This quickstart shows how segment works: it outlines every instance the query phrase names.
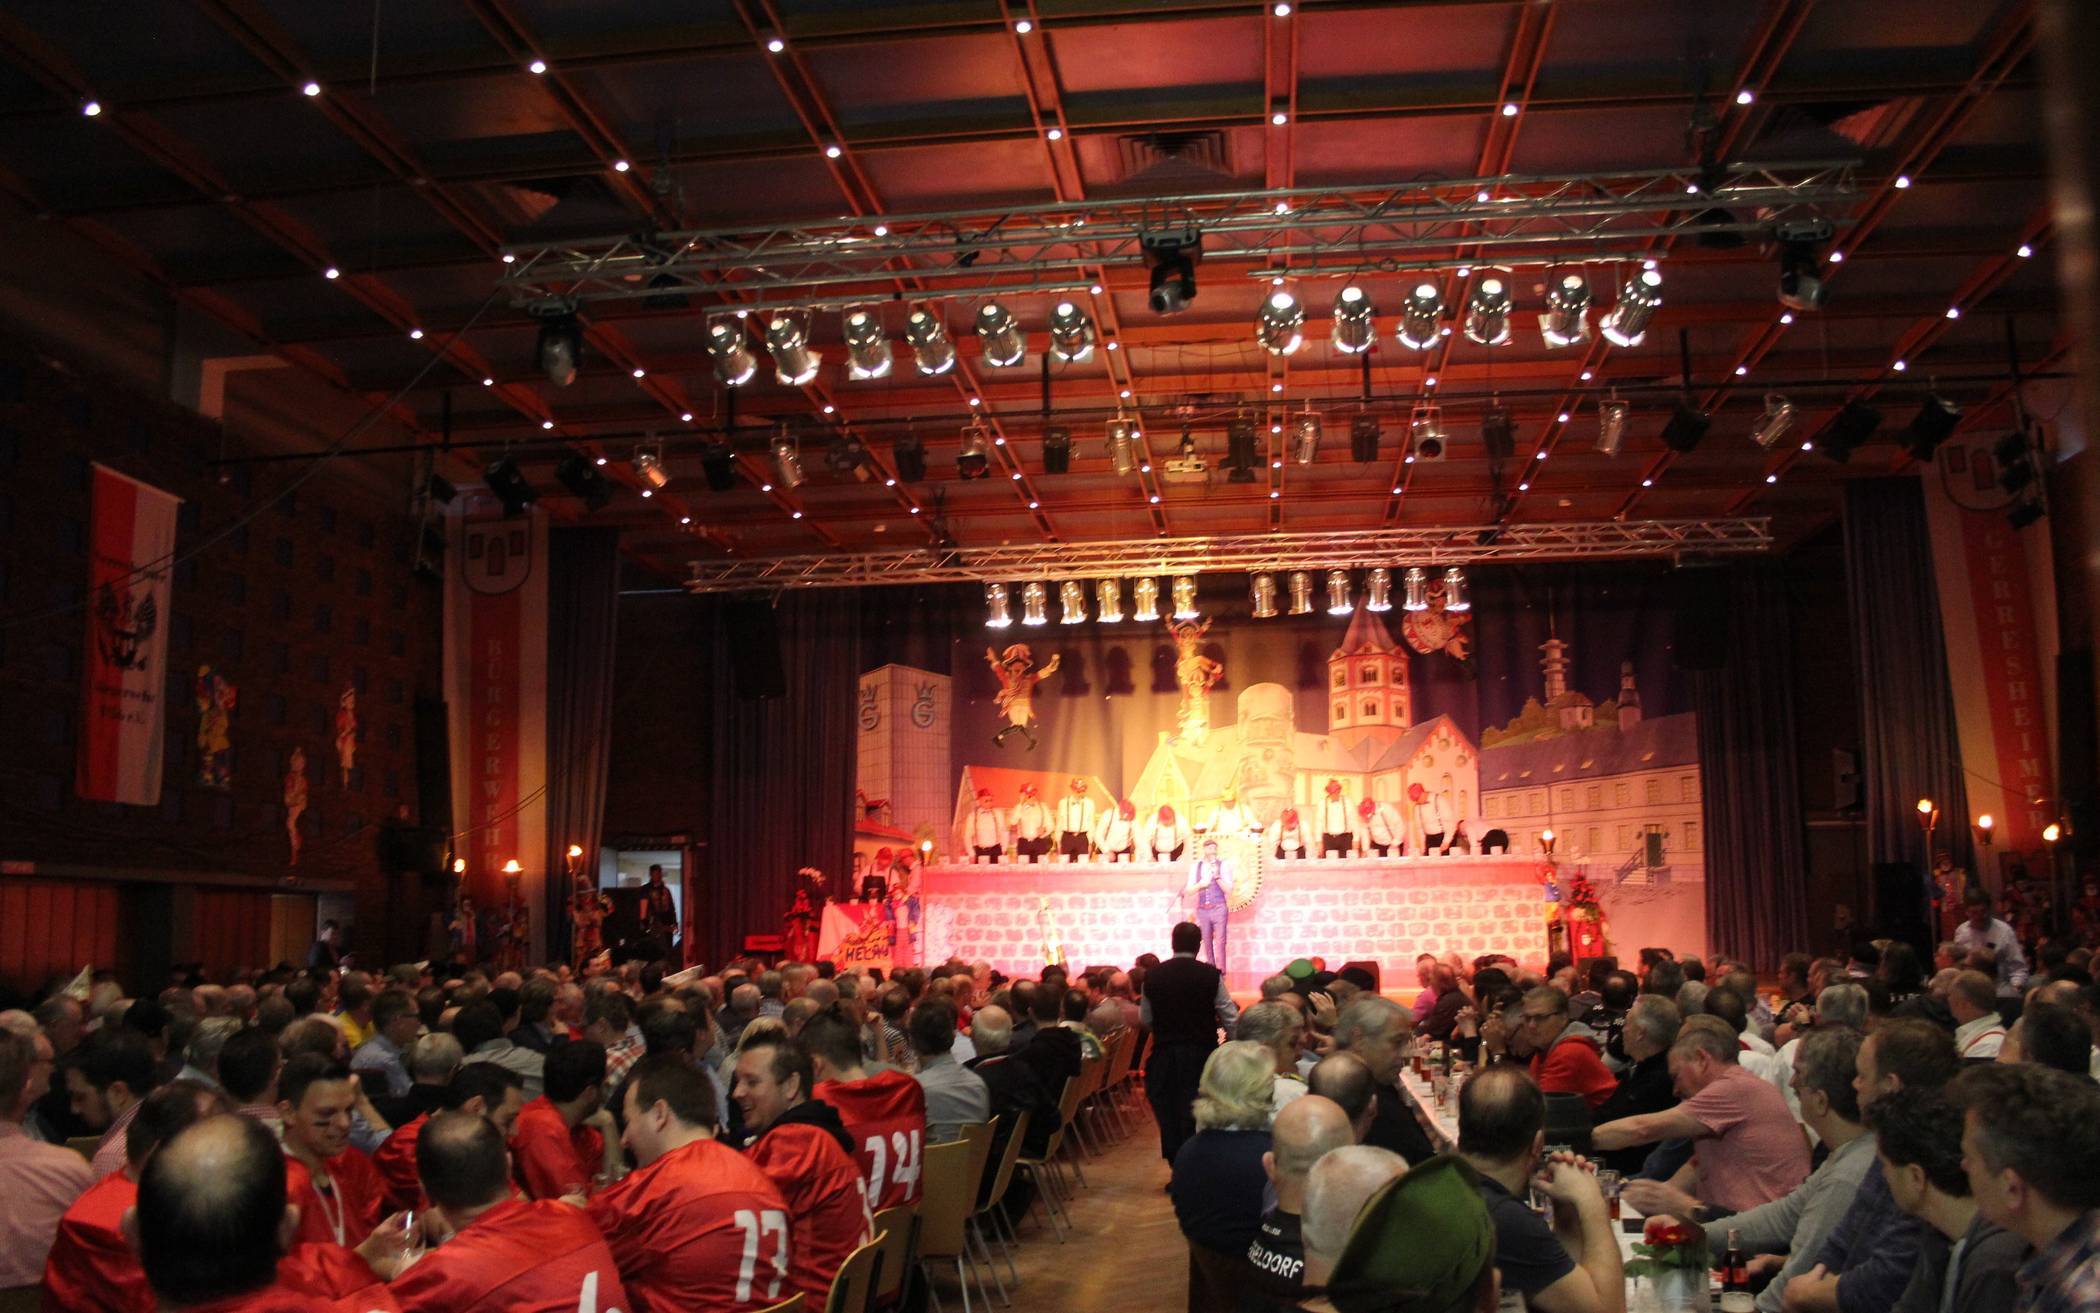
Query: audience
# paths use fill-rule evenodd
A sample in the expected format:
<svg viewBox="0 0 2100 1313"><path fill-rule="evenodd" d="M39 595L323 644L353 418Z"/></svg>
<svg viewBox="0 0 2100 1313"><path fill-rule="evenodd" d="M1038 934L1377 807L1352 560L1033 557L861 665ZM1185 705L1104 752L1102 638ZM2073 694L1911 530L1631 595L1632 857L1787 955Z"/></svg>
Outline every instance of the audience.
<svg viewBox="0 0 2100 1313"><path fill-rule="evenodd" d="M1367 994L1352 1001L1338 1012L1333 1031L1334 1051L1355 1054L1370 1071L1374 1088L1375 1112L1364 1143L1400 1154L1409 1163L1425 1162L1434 1152L1416 1117L1409 1097L1399 1089L1400 1074L1407 1062L1412 1042L1412 1012L1380 996Z"/></svg>
<svg viewBox="0 0 2100 1313"><path fill-rule="evenodd" d="M2091 1308L2100 1289L2100 1088L2066 1073L2030 1065L1993 1064L1965 1070L1952 1084L1949 1095L1963 1114L1961 1159L1978 1212L1991 1224L2019 1236L2031 1249L2017 1272L2021 1309L2044 1313Z"/></svg>
<svg viewBox="0 0 2100 1313"><path fill-rule="evenodd" d="M1558 988L1547 986L1528 991L1523 997L1520 1020L1531 1056L1531 1075L1545 1093L1565 1093L1580 1096L1594 1111L1609 1100L1619 1084L1602 1061L1602 1043L1590 1026L1570 1020L1568 995Z"/></svg>
<svg viewBox="0 0 2100 1313"><path fill-rule="evenodd" d="M387 1192L384 1181L368 1155L351 1144L352 1111L359 1097L349 1070L322 1054L304 1053L286 1061L278 1079L278 1104L286 1166L286 1196L297 1210L296 1235L301 1241L345 1246L368 1234L379 1221Z"/></svg>
<svg viewBox="0 0 2100 1313"><path fill-rule="evenodd" d="M2027 1004L2019 1018L2009 1030L1996 1056L1996 1062L2012 1064L2028 1062L2090 1079L2093 1063L2092 1031L2073 1008L2058 1003L2036 1000Z"/></svg>
<svg viewBox="0 0 2100 1313"><path fill-rule="evenodd" d="M1408 1164L1396 1153L1366 1145L1351 1145L1335 1149L1320 1158L1308 1172L1300 1231L1306 1258L1302 1281L1306 1292L1325 1291L1367 1201L1408 1171Z"/></svg>
<svg viewBox="0 0 2100 1313"><path fill-rule="evenodd" d="M74 1114L100 1139L90 1163L97 1180L125 1167L125 1133L144 1096L155 1086L155 1059L148 1039L133 1029L122 1027L98 1031L66 1066L66 1079Z"/></svg>
<svg viewBox="0 0 2100 1313"><path fill-rule="evenodd" d="M892 1068L869 1073L863 1065L858 1026L838 1004L814 1014L798 1037L810 1056L815 1082L812 1094L837 1109L851 1143L872 1211L916 1203L920 1196L920 1162L928 1121L925 1089L911 1076Z"/></svg>
<svg viewBox="0 0 2100 1313"><path fill-rule="evenodd" d="M1924 1224L1916 1262L1894 1313L1936 1313L1949 1308L1971 1313L2010 1313L2015 1306L2015 1276L2026 1255L2027 1241L2019 1235L1998 1226L1981 1214L1963 1165L1963 1111L1939 1091L1905 1089L1883 1096L1872 1105L1872 1122L1880 1169L1898 1208Z"/></svg>
<svg viewBox="0 0 2100 1313"><path fill-rule="evenodd" d="M10 1030L0 1029L0 1198L7 1202L0 1210L0 1289L36 1284L41 1274L62 1216L97 1181L89 1163L71 1150L32 1139L20 1124L35 1088L49 1075L51 1045L42 1039L33 1042Z"/></svg>
<svg viewBox="0 0 2100 1313"><path fill-rule="evenodd" d="M957 1038L958 1014L952 1002L938 997L921 1002L910 1014L908 1025L910 1045L918 1058L914 1075L924 1094L927 1144L946 1143L959 1137L962 1126L989 1121L992 1115L991 1097L984 1079L957 1061L953 1053Z"/></svg>
<svg viewBox="0 0 2100 1313"><path fill-rule="evenodd" d="M1315 1164L1329 1152L1356 1143L1351 1120L1341 1106L1323 1097L1312 1095L1294 1100L1274 1114L1270 1149L1262 1156L1262 1167L1274 1191L1275 1205L1260 1216L1257 1233L1246 1251L1253 1289L1269 1301L1285 1307L1296 1303L1303 1286L1304 1253L1301 1224L1307 1176Z"/></svg>
<svg viewBox="0 0 2100 1313"><path fill-rule="evenodd" d="M1955 929L1954 942L1957 949L1972 956L1987 955L1994 968L1990 973L1996 984L1996 994L2001 998L2017 1000L2028 983L2029 973L2026 959L2017 935L2008 923L1993 916L1991 896L1980 887L1972 884L1964 898L1965 920Z"/></svg>
<svg viewBox="0 0 2100 1313"><path fill-rule="evenodd" d="M525 1103L508 1138L515 1179L527 1198L545 1200L590 1194L596 1179L610 1175L617 1160L612 1148L615 1132L610 1114L603 1110L604 1049L589 1041L563 1041L546 1052L543 1067L544 1094Z"/></svg>
<svg viewBox="0 0 2100 1313"><path fill-rule="evenodd" d="M1232 1041L1213 1050L1203 1068L1192 1113L1197 1132L1182 1145L1175 1158L1169 1189L1180 1228L1189 1242L1189 1305L1192 1312L1226 1306L1236 1300L1235 1282L1242 1262L1260 1229L1265 1172L1263 1163L1271 1148L1272 1089L1275 1079L1274 1060L1266 1047L1250 1041Z"/></svg>
<svg viewBox="0 0 2100 1313"><path fill-rule="evenodd" d="M1999 1013L1996 981L1979 971L1967 970L1956 975L1946 995L1946 1004L1956 1024L1954 1039L1960 1058L1964 1061L1982 1062L1995 1059L2005 1040L2007 1032Z"/></svg>
<svg viewBox="0 0 2100 1313"><path fill-rule="evenodd" d="M1633 997L1624 1016L1621 1031L1623 1053L1628 1065L1607 1098L1592 1110L1593 1123L1599 1124L1642 1114L1664 1112L1678 1103L1667 1056L1679 1033L1682 1018L1673 1001L1661 996L1644 994ZM1603 1166L1629 1176L1639 1171L1650 1151L1643 1145L1597 1154Z"/></svg>
<svg viewBox="0 0 2100 1313"><path fill-rule="evenodd" d="M733 1094L745 1127L755 1137L747 1148L748 1157L776 1186L788 1205L792 1256L791 1285L814 1301L824 1297L844 1260L870 1238L870 1210L862 1174L852 1155L855 1146L835 1108L809 1094L816 1084L810 1055L802 1043L778 1033L746 1032L750 1037L737 1054Z"/></svg>

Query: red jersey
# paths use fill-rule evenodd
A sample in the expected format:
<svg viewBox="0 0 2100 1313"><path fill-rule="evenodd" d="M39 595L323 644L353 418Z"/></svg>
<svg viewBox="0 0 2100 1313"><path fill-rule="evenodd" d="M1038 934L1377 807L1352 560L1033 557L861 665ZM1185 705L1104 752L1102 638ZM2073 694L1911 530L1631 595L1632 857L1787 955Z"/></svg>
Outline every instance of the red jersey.
<svg viewBox="0 0 2100 1313"><path fill-rule="evenodd" d="M788 1209L778 1189L759 1169L735 1151L713 1140L699 1140L666 1154L598 1194L587 1210L609 1243L636 1313L743 1313L768 1307L784 1298L792 1263Z"/></svg>
<svg viewBox="0 0 2100 1313"><path fill-rule="evenodd" d="M528 1102L518 1114L510 1140L514 1178L521 1191L532 1199L556 1199L566 1194L587 1194L603 1159L603 1137L596 1128L581 1125L571 1128L551 1102L544 1096Z"/></svg>
<svg viewBox="0 0 2100 1313"><path fill-rule="evenodd" d="M352 1247L363 1242L384 1215L386 1184L369 1156L353 1146L324 1161L332 1188L325 1192L318 1189L306 1165L287 1154L287 1202L300 1208L299 1225L293 1243L331 1244Z"/></svg>
<svg viewBox="0 0 2100 1313"><path fill-rule="evenodd" d="M850 1139L858 1146L855 1153L872 1211L916 1203L920 1199L921 1151L926 1126L924 1089L914 1078L900 1071L886 1070L856 1081L817 1083L812 1095L831 1104L839 1113Z"/></svg>
<svg viewBox="0 0 2100 1313"><path fill-rule="evenodd" d="M333 1244L298 1243L278 1264L277 1279L266 1288L187 1307L186 1313L399 1313L399 1306L388 1289L356 1254Z"/></svg>
<svg viewBox="0 0 2100 1313"><path fill-rule="evenodd" d="M817 1300L825 1298L839 1269L850 1255L872 1237L872 1220L860 1168L828 1131L819 1126L792 1123L771 1127L751 1146L747 1156L777 1186L788 1205L792 1242L791 1286Z"/></svg>
<svg viewBox="0 0 2100 1313"><path fill-rule="evenodd" d="M634 1308L622 1285L612 1253L598 1229L582 1211L557 1201L531 1202L513 1199L489 1209L438 1248L431 1250L393 1281L390 1286L404 1313L567 1313Z"/></svg>
<svg viewBox="0 0 2100 1313"><path fill-rule="evenodd" d="M416 1158L416 1148L421 1131L428 1121L428 1114L422 1114L394 1130L370 1156L385 1186L384 1209L395 1211L418 1207L423 1198Z"/></svg>
<svg viewBox="0 0 2100 1313"><path fill-rule="evenodd" d="M103 1178L76 1199L61 1218L43 1276L43 1313L154 1313L158 1302L146 1282L141 1263L121 1233L121 1216L137 1201L137 1185L124 1170Z"/></svg>

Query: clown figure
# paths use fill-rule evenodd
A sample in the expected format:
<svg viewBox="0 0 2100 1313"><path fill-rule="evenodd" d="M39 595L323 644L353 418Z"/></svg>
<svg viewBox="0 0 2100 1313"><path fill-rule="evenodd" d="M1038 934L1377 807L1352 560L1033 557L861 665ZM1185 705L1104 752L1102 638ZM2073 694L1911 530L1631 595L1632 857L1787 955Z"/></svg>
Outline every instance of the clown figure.
<svg viewBox="0 0 2100 1313"><path fill-rule="evenodd" d="M1070 782L1068 795L1060 802L1058 810L1059 852L1069 862L1084 860L1090 855L1090 845L1096 821L1096 806L1088 791L1088 786L1084 778L1074 777Z"/></svg>
<svg viewBox="0 0 2100 1313"><path fill-rule="evenodd" d="M1058 670L1060 658L1056 654L1038 670L1034 668L1031 650L1024 644L1012 644L1001 654L988 647L986 651L987 662L1001 685L994 702L1007 722L994 736L994 746L1002 746L1008 736L1017 732L1025 736L1031 749L1037 746L1032 701L1035 686Z"/></svg>
<svg viewBox="0 0 2100 1313"><path fill-rule="evenodd" d="M1020 787L1020 800L1010 816L1009 831L1016 857L1026 857L1032 865L1051 850L1052 843L1052 816L1049 808L1041 799L1037 786L1032 782L1024 782Z"/></svg>
<svg viewBox="0 0 2100 1313"><path fill-rule="evenodd" d="M977 790L975 806L964 818L964 842L971 855L972 864L983 861L997 862L1003 854L1006 842L1006 818L993 804L993 794L989 788L981 788Z"/></svg>
<svg viewBox="0 0 2100 1313"><path fill-rule="evenodd" d="M1172 806L1162 805L1148 821L1141 849L1146 859L1153 861L1179 861L1192 835L1186 821Z"/></svg>
<svg viewBox="0 0 2100 1313"><path fill-rule="evenodd" d="M1133 861L1135 856L1136 836L1136 814L1133 802L1124 800L1102 816L1095 835L1096 845L1102 856L1112 861Z"/></svg>
<svg viewBox="0 0 2100 1313"><path fill-rule="evenodd" d="M1306 856L1306 839L1298 811L1294 808L1285 808L1278 820L1275 854L1278 858L1300 859Z"/></svg>

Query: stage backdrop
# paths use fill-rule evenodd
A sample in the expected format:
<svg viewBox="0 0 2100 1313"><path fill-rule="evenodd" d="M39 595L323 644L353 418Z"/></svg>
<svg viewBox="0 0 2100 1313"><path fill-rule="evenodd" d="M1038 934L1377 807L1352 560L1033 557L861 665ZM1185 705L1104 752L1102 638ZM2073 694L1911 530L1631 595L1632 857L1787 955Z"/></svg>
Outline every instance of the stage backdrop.
<svg viewBox="0 0 2100 1313"><path fill-rule="evenodd" d="M1253 619L1241 576L1221 576L1200 586L1201 632L1172 633L1166 621L1060 624L1053 586L1048 625L1026 627L1016 585L1011 628L985 630L981 600L960 606L947 664L953 673L952 809L939 841L944 853L962 852L961 818L981 787L1009 814L1030 781L1054 809L1072 777L1086 778L1097 807L1129 798L1142 823L1165 806L1201 825L1230 790L1266 821L1290 806L1301 812L1313 850L1321 842L1316 803L1332 778L1352 805L1366 796L1391 805L1403 826L1462 825L1474 846L1505 837L1512 854L1538 854L1550 828L1562 863L1585 871L1597 888L1619 952L1657 943L1699 951L1705 944L1705 836L1698 737L1689 677L1674 665L1671 644L1678 583L1662 567L1635 566L1471 570L1471 612L1449 612L1436 585L1428 612L1405 612L1397 570L1390 611L1329 614L1324 586L1315 590L1313 614ZM1020 656L1024 645L1031 675L1056 665L1033 689L1035 747L1018 731L993 744L1006 724L995 665ZM1079 933L1067 933L1076 957L1087 953ZM1161 611L1168 612L1169 580L1160 579ZM1207 693L1184 692L1183 682L1210 683Z"/></svg>

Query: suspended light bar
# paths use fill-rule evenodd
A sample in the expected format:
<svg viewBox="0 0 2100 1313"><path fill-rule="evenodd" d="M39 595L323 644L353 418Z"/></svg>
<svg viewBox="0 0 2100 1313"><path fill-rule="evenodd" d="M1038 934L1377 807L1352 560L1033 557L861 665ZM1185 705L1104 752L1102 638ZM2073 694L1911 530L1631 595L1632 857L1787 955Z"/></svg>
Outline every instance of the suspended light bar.
<svg viewBox="0 0 2100 1313"><path fill-rule="evenodd" d="M986 624L987 628L1001 629L1009 627L1012 622L1009 610L1009 597L1007 585L1000 583L991 583L986 585L985 590L988 613Z"/></svg>
<svg viewBox="0 0 2100 1313"><path fill-rule="evenodd" d="M1350 579L1346 571L1339 569L1330 569L1326 577L1327 613L1332 616L1342 616L1350 614L1353 610Z"/></svg>
<svg viewBox="0 0 2100 1313"><path fill-rule="evenodd" d="M536 344L536 354L539 366L549 381L556 387L568 387L574 382L583 354L583 335L579 320L572 314L560 314L541 319Z"/></svg>
<svg viewBox="0 0 2100 1313"><path fill-rule="evenodd" d="M719 380L727 387L738 387L747 383L756 374L756 361L747 344L740 322L732 319L718 319L709 323L706 330L706 345Z"/></svg>
<svg viewBox="0 0 2100 1313"><path fill-rule="evenodd" d="M1411 567L1406 572L1404 578L1404 587L1403 610L1410 612L1422 612L1428 610L1429 606L1426 593L1427 581L1425 569L1419 567Z"/></svg>
<svg viewBox="0 0 2100 1313"><path fill-rule="evenodd" d="M1480 279L1473 287L1461 329L1468 340L1481 345L1498 345L1507 342L1510 336L1509 316L1511 303L1508 285L1501 277L1490 275Z"/></svg>
<svg viewBox="0 0 2100 1313"><path fill-rule="evenodd" d="M1136 621L1143 622L1155 621L1159 619L1158 605L1159 591L1157 580L1149 576L1141 576L1132 584L1135 607L1133 617Z"/></svg>
<svg viewBox="0 0 2100 1313"><path fill-rule="evenodd" d="M799 448L794 438L783 435L774 438L769 446L775 463L776 483L782 488L791 490L801 485L805 478L799 457Z"/></svg>
<svg viewBox="0 0 2100 1313"><path fill-rule="evenodd" d="M880 379L889 375L893 366L893 353L876 313L863 309L846 311L843 320L843 334L849 358L849 377L856 381Z"/></svg>
<svg viewBox="0 0 2100 1313"><path fill-rule="evenodd" d="M1428 350L1441 337L1439 323L1444 312L1443 298L1435 283L1423 282L1416 285L1403 304L1397 337L1405 345L1416 350Z"/></svg>
<svg viewBox="0 0 2100 1313"><path fill-rule="evenodd" d="M1445 570L1443 579L1446 611L1462 613L1470 611L1471 607L1467 583L1464 573L1458 566L1451 566Z"/></svg>
<svg viewBox="0 0 2100 1313"><path fill-rule="evenodd" d="M1312 596L1312 580L1309 572L1302 570L1292 571L1289 577L1290 602L1289 615L1309 615L1313 611Z"/></svg>
<svg viewBox="0 0 2100 1313"><path fill-rule="evenodd" d="M1040 626L1048 623L1045 609L1047 598L1047 589L1041 582L1031 581L1024 586L1022 593L1023 609L1022 624L1028 626Z"/></svg>
<svg viewBox="0 0 2100 1313"><path fill-rule="evenodd" d="M1585 276L1577 270L1562 275L1549 290L1546 297L1547 312L1541 316L1541 332L1544 343L1550 348L1564 348L1590 340L1590 329L1587 316L1591 301L1591 293Z"/></svg>
<svg viewBox="0 0 2100 1313"><path fill-rule="evenodd" d="M1258 342L1272 355L1290 355L1302 344L1303 305L1287 290L1276 290L1264 302L1258 318L1257 329Z"/></svg>
<svg viewBox="0 0 2100 1313"><path fill-rule="evenodd" d="M1077 581L1064 581L1059 588L1059 599L1061 611L1061 624L1074 625L1082 623L1086 620L1086 605L1084 585Z"/></svg>
<svg viewBox="0 0 2100 1313"><path fill-rule="evenodd" d="M916 309L908 316L905 337L913 349L916 366L921 374L932 376L944 374L953 368L957 358L955 346L940 319L926 309Z"/></svg>
<svg viewBox="0 0 2100 1313"><path fill-rule="evenodd" d="M1199 617L1196 596L1196 581L1193 576L1181 575L1173 578L1172 587L1173 618L1180 620L1190 620Z"/></svg>
<svg viewBox="0 0 2100 1313"><path fill-rule="evenodd" d="M1135 472L1137 464L1135 440L1137 433L1135 423L1127 418L1119 417L1106 422L1105 427L1108 452L1116 474L1126 476Z"/></svg>
<svg viewBox="0 0 2100 1313"><path fill-rule="evenodd" d="M1274 575L1267 572L1253 574L1250 585L1250 596L1252 607L1252 615L1256 618L1273 618L1277 613L1276 605L1277 593Z"/></svg>
<svg viewBox="0 0 2100 1313"><path fill-rule="evenodd" d="M1755 424L1751 434L1753 440L1760 448L1770 450L1789 430L1793 424L1796 412L1791 402L1779 393L1768 393L1765 398L1765 409Z"/></svg>
<svg viewBox="0 0 2100 1313"><path fill-rule="evenodd" d="M1625 284L1614 307L1601 322L1600 329L1606 340L1616 346L1630 347L1639 345L1644 338L1645 330L1661 302L1661 276L1658 270L1645 269Z"/></svg>
<svg viewBox="0 0 2100 1313"><path fill-rule="evenodd" d="M1121 580L1109 578L1098 580L1096 584L1096 618L1101 623L1119 623L1125 619L1121 594Z"/></svg>
<svg viewBox="0 0 2100 1313"><path fill-rule="evenodd" d="M1062 301L1055 306L1050 321L1051 352L1058 360L1070 363L1081 363L1093 356L1096 334L1091 319L1071 301Z"/></svg>
<svg viewBox="0 0 2100 1313"><path fill-rule="evenodd" d="M1363 289L1352 284L1343 288L1336 296L1333 309L1332 342L1336 350L1348 354L1358 354L1370 350L1376 339L1375 308Z"/></svg>
<svg viewBox="0 0 2100 1313"><path fill-rule="evenodd" d="M776 364L777 379L784 385L800 387L812 382L817 375L821 356L807 346L807 320L798 312L782 312L771 319L765 334L767 347Z"/></svg>
<svg viewBox="0 0 2100 1313"><path fill-rule="evenodd" d="M1391 571L1385 567L1376 567L1367 572L1365 610L1373 612L1388 612L1391 608L1390 590L1391 586Z"/></svg>
<svg viewBox="0 0 2100 1313"><path fill-rule="evenodd" d="M1629 402L1615 398L1599 402L1599 425L1595 448L1600 455L1615 456L1620 451L1623 443L1630 411Z"/></svg>
<svg viewBox="0 0 2100 1313"><path fill-rule="evenodd" d="M982 344L986 363L994 367L1003 368L1018 365L1024 360L1026 352L1025 337L1010 311L997 302L987 302L980 309L976 318L976 331Z"/></svg>
<svg viewBox="0 0 2100 1313"><path fill-rule="evenodd" d="M1298 465L1311 465L1316 459L1322 436L1323 423L1320 415L1308 410L1295 420L1293 430L1292 459Z"/></svg>

